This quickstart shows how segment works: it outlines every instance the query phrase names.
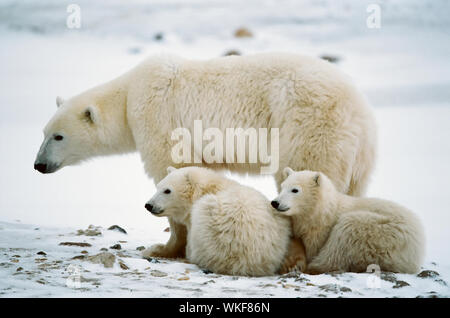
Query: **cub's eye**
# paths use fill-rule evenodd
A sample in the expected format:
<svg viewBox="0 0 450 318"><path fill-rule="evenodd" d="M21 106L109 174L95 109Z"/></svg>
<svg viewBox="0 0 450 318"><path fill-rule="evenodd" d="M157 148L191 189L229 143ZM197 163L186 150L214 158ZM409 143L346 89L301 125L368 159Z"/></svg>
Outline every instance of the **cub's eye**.
<svg viewBox="0 0 450 318"><path fill-rule="evenodd" d="M166 189L164 192L164 194L170 194L171 192L171 190L170 189Z"/></svg>
<svg viewBox="0 0 450 318"><path fill-rule="evenodd" d="M54 140L59 141L63 140L64 137L61 135L55 135L54 138Z"/></svg>
<svg viewBox="0 0 450 318"><path fill-rule="evenodd" d="M296 188L292 189L293 194L294 193L298 193L299 192L298 189L294 189Z"/></svg>

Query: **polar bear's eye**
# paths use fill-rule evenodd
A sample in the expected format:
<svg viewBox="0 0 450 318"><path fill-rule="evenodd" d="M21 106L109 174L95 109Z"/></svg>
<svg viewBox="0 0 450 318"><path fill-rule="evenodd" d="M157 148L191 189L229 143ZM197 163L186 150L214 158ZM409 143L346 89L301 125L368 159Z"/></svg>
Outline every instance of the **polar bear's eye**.
<svg viewBox="0 0 450 318"><path fill-rule="evenodd" d="M293 194L294 193L298 193L299 192L298 189L294 188L295 189L292 189Z"/></svg>
<svg viewBox="0 0 450 318"><path fill-rule="evenodd" d="M169 189L167 189L163 192L166 194L170 194L171 192L171 190Z"/></svg>
<svg viewBox="0 0 450 318"><path fill-rule="evenodd" d="M63 136L61 135L55 135L54 138L56 141L59 141L63 140Z"/></svg>

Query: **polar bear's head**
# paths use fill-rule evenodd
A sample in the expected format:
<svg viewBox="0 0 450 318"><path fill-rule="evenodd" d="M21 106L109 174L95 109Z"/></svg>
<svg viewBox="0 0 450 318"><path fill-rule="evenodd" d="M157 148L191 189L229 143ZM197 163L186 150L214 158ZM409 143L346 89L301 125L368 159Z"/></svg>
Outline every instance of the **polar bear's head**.
<svg viewBox="0 0 450 318"><path fill-rule="evenodd" d="M271 202L272 207L286 215L302 215L313 212L323 199L324 195L333 188L331 181L322 173L313 171L303 171L297 172L288 167L283 170L283 174L285 179L281 185L281 191L278 197Z"/></svg>
<svg viewBox="0 0 450 318"><path fill-rule="evenodd" d="M101 88L95 88L66 101L57 96L57 110L44 129L44 137L33 167L41 173L52 173L65 166L76 164L91 157L111 154L133 149L133 142L126 120L125 108L121 106L123 102L104 93Z"/></svg>
<svg viewBox="0 0 450 318"><path fill-rule="evenodd" d="M188 167L177 169L169 167L167 176L156 185L157 191L151 199L145 204L145 208L154 215L159 216L169 216L181 223L186 223L187 218L189 218L191 208L194 202L201 197L206 194L216 193L220 189L223 182L223 177L218 173L206 168L196 167Z"/></svg>

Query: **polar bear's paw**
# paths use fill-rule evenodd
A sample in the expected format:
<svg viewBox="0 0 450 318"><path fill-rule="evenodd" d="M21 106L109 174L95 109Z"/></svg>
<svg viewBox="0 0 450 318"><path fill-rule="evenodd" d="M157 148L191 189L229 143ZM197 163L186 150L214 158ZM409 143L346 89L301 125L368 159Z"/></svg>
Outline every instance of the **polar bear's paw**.
<svg viewBox="0 0 450 318"><path fill-rule="evenodd" d="M142 257L147 259L153 257L168 257L167 254L167 249L165 245L163 244L156 244L142 251Z"/></svg>

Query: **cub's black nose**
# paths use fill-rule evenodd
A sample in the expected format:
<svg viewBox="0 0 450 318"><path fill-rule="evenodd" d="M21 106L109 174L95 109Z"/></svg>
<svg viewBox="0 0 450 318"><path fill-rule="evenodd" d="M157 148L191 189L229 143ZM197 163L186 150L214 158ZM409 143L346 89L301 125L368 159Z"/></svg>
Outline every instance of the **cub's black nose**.
<svg viewBox="0 0 450 318"><path fill-rule="evenodd" d="M145 203L145 208L150 212L152 212L153 206L153 205L147 203L146 205Z"/></svg>
<svg viewBox="0 0 450 318"><path fill-rule="evenodd" d="M45 173L47 170L47 165L45 164L39 163L35 163L34 165L34 169L42 173Z"/></svg>
<svg viewBox="0 0 450 318"><path fill-rule="evenodd" d="M279 202L274 200L275 201L271 201L271 204L273 208L277 209L279 206Z"/></svg>

